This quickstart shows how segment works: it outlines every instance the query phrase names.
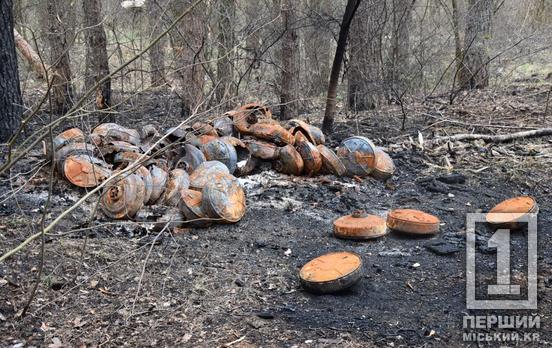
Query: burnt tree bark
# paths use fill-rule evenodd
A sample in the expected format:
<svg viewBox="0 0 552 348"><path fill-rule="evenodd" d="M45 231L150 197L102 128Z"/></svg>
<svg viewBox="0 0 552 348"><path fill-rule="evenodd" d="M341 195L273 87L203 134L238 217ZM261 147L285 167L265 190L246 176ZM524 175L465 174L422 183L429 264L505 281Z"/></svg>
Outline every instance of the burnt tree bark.
<svg viewBox="0 0 552 348"><path fill-rule="evenodd" d="M0 5L0 101L0 142L7 142L13 134L20 124L22 111L22 100L19 81L17 58L14 37L13 8L12 0L1 0Z"/></svg>
<svg viewBox="0 0 552 348"><path fill-rule="evenodd" d="M46 36L49 46L49 57L50 63L54 71L52 78L51 96L53 113L60 115L66 112L72 105L73 95L72 76L70 64L69 45L70 34L68 26L70 25L68 22L72 5L65 0L46 0L46 10L44 14L46 27Z"/></svg>
<svg viewBox="0 0 552 348"><path fill-rule="evenodd" d="M106 76L109 75L109 65L107 51L107 41L105 32L102 21L101 10L101 0L86 0L82 2L83 8L87 52L86 61L86 68L87 76L85 85L87 90L91 88ZM96 88L96 109L101 110L108 109L111 105L111 79L108 79ZM113 116L105 116L105 114L99 114L99 123L107 121L114 122Z"/></svg>
<svg viewBox="0 0 552 348"><path fill-rule="evenodd" d="M234 95L232 91L233 77L233 68L232 64L233 54L232 54L235 43L234 31L236 4L236 0L220 0L218 4L218 17L217 28L218 32L217 53L217 84L215 94L217 101L223 109L227 109L231 104L228 99Z"/></svg>
<svg viewBox="0 0 552 348"><path fill-rule="evenodd" d="M489 55L487 47L491 37L492 18L493 10L493 0L468 0L468 8L466 16L466 24L464 42L464 48L462 66L459 73L459 87L462 89L469 89L484 88L488 86L489 82L489 73L488 69Z"/></svg>
<svg viewBox="0 0 552 348"><path fill-rule="evenodd" d="M351 25L351 33L349 43L349 59L350 65L347 73L348 81L348 103L349 109L355 112L359 111L368 110L376 108L382 98L382 79L383 81L381 58L382 47L381 38L382 28L385 23L382 19L384 10L385 3L378 0L365 0L363 3Z"/></svg>
<svg viewBox="0 0 552 348"><path fill-rule="evenodd" d="M164 84L165 76L165 52L166 38L163 38L151 48L148 53L150 62L150 68L151 72L150 77L150 82L153 87L158 87ZM149 14L148 17L149 25L151 28L151 38L157 38L163 31L163 19L162 21L163 11L161 4L157 1L151 1L148 5Z"/></svg>
<svg viewBox="0 0 552 348"><path fill-rule="evenodd" d="M326 134L331 134L333 131L333 126L336 110L336 104L337 90L342 63L346 48L347 40L351 23L362 0L348 0L341 24L336 50L331 70L326 101L326 108L322 126L323 130Z"/></svg>
<svg viewBox="0 0 552 348"><path fill-rule="evenodd" d="M170 40L172 47L175 62L177 62L177 75L180 83L179 92L181 99L181 117L188 117L203 101L204 93L205 77L206 73L203 65L203 54L206 32L205 27L206 17L206 9L203 3L194 8L188 17L179 24L170 34ZM174 17L178 16L190 5L190 1L178 1L172 3L171 8Z"/></svg>
<svg viewBox="0 0 552 348"><path fill-rule="evenodd" d="M281 6L280 10L282 19L282 25L284 32L281 44L281 50L280 54L282 67L281 73L280 92L280 120L286 120L297 116L300 104L299 100L300 56L299 39L296 27L297 23L296 9L293 9L293 0L281 0Z"/></svg>

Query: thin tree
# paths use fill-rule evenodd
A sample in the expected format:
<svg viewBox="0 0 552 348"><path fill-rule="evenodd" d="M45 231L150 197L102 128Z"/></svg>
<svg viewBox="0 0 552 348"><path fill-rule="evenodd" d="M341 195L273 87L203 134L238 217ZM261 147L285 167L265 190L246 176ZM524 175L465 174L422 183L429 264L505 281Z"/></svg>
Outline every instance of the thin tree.
<svg viewBox="0 0 552 348"><path fill-rule="evenodd" d="M387 86L389 89L389 98L394 99L402 94L408 87L408 83L407 79L410 68L409 62L410 46L410 32L412 28L412 13L415 0L392 0L393 7L392 18L393 30L391 36L390 58L387 68Z"/></svg>
<svg viewBox="0 0 552 348"><path fill-rule="evenodd" d="M326 11L331 8L333 2L329 0L308 0L306 4L307 17L309 21L307 26L302 29L302 45L305 53L302 60L301 69L304 72L302 76L305 82L303 87L307 88L301 92L308 97L318 97L327 90L328 77L330 74L330 68L332 57L332 51L328 48L333 45L334 37L329 29L329 25L332 18Z"/></svg>
<svg viewBox="0 0 552 348"><path fill-rule="evenodd" d="M348 103L349 109L355 112L373 109L377 107L383 96L382 79L383 81L381 60L382 50L382 41L383 27L386 21L384 14L385 10L385 2L377 0L365 0L358 9L357 14L351 24L349 39L349 68L347 72L348 90Z"/></svg>
<svg viewBox="0 0 552 348"><path fill-rule="evenodd" d="M464 42L463 63L459 73L459 87L465 89L486 88L489 83L489 73L488 69L489 57L488 48L491 37L491 33L493 10L493 0L468 0L468 8L466 16L466 24Z"/></svg>
<svg viewBox="0 0 552 348"><path fill-rule="evenodd" d="M87 53L86 60L86 66L87 76L85 85L88 90L105 77L109 75L109 64L107 52L107 40L102 21L101 12L101 0L86 0L82 2L83 6ZM111 79L109 78L99 86L96 92L96 109L101 110L108 109L111 105ZM107 117L100 114L99 121L102 122L105 120L114 121L112 116Z"/></svg>
<svg viewBox="0 0 552 348"><path fill-rule="evenodd" d="M299 39L296 27L297 23L296 9L293 8L294 1L290 0L282 0L280 9L282 20L282 25L284 32L282 39L280 56L282 65L280 87L280 119L285 120L296 117L299 110L299 92L300 54Z"/></svg>
<svg viewBox="0 0 552 348"><path fill-rule="evenodd" d="M1 56L0 72L0 142L7 142L11 136L20 124L22 109L22 100L20 88L16 51L14 37L13 6L12 0L2 0L0 3L0 58Z"/></svg>
<svg viewBox="0 0 552 348"><path fill-rule="evenodd" d="M148 52L149 57L151 74L150 73L151 84L154 88L163 85L165 77L165 54L166 38L162 38L159 42L154 45ZM151 37L154 38L160 35L163 31L163 9L159 0L154 0L148 3L148 20L151 31Z"/></svg>
<svg viewBox="0 0 552 348"><path fill-rule="evenodd" d="M341 24L337 45L329 81L326 103L325 115L323 121L323 131L328 134L331 134L333 130L333 126L336 110L336 104L337 90L342 63L345 52L350 25L353 18L362 0L348 0Z"/></svg>
<svg viewBox="0 0 552 348"><path fill-rule="evenodd" d="M459 18L460 18L457 0L451 0L452 14L452 22L454 35L455 47L456 70L457 72L460 71L462 64L462 43L460 35Z"/></svg>
<svg viewBox="0 0 552 348"><path fill-rule="evenodd" d="M177 69L176 73L178 77L180 85L179 91L181 99L181 117L187 117L203 102L206 71L202 65L204 61L203 56L206 37L206 6L200 3L191 13L187 20L180 23L175 29L170 32L170 40ZM189 6L190 1L176 1L171 4L171 8L174 18Z"/></svg>
<svg viewBox="0 0 552 348"><path fill-rule="evenodd" d="M72 4L67 0L46 0L45 22L46 28L45 28L47 40L49 44L49 57L50 63L54 71L52 79L52 111L56 114L63 114L72 106L74 93L72 83L72 77L69 51L70 33L69 29L72 24L69 20L72 10Z"/></svg>
<svg viewBox="0 0 552 348"><path fill-rule="evenodd" d="M218 3L217 39L217 67L216 71L217 75L217 84L215 92L217 102L223 108L228 108L231 104L228 97L233 96L232 88L233 78L233 57L232 53L235 42L234 28L235 22L236 0L220 0Z"/></svg>

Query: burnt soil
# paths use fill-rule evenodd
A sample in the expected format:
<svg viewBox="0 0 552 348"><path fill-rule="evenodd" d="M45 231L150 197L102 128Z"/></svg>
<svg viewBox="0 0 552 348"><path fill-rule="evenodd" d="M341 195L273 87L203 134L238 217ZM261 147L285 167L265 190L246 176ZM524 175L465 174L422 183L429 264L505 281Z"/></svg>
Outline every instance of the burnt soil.
<svg viewBox="0 0 552 348"><path fill-rule="evenodd" d="M89 202L72 213L46 238L44 273L35 298L25 318L14 318L24 306L35 279L39 262L40 243L36 241L0 266L0 345L69 346L221 346L230 342L235 347L280 346L285 347L470 346L462 340L462 316L486 313L466 309L465 252L465 213L484 212L503 199L526 193L535 197L539 203L538 311L491 311L497 315L541 315L540 346L552 340L550 328L552 281L552 238L550 165L552 138L525 139L505 144L487 144L475 141L442 146L419 146L418 129L430 141L433 136L475 131L505 133L521 129L476 127L472 124L498 124L531 127L545 127L542 98L537 89L516 86L518 92L475 92L451 106L439 98L410 107L405 131L401 131L401 110L396 106L352 118L342 113L330 145L336 146L344 137L356 134L368 136L379 145L387 147L398 169L394 177L385 183L368 177L360 180L327 176L310 178L284 176L265 168L242 180L247 192L248 211L238 224L159 233L133 222L110 222L99 213L91 224L85 223L95 202ZM31 178L41 162L39 152L21 162L8 177L1 178L0 231L0 254L7 252L39 229L40 215L48 194L48 165ZM392 208L416 208L434 214L443 221L439 235L415 238L394 233L373 241L357 242L333 238L331 221L358 208L383 216ZM328 251L351 250L362 256L365 274L358 284L342 293L320 296L305 292L298 281L298 271L305 262ZM490 283L495 276L496 251L487 247L487 239L494 233L484 225L478 225L477 262L480 278ZM56 178L48 222L85 194ZM512 233L512 279L518 284L526 284L523 271L526 266L526 230ZM124 114L129 125L141 114L155 115L173 112L163 95L153 95L144 101L144 109ZM436 116L465 123L439 122Z"/></svg>

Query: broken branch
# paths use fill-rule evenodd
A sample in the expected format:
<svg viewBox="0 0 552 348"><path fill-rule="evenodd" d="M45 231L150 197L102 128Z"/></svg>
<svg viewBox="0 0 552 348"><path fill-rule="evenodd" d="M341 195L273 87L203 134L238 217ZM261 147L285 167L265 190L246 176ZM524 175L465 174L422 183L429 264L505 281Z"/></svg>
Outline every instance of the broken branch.
<svg viewBox="0 0 552 348"><path fill-rule="evenodd" d="M518 139L545 136L552 135L552 128L543 128L539 129L519 132L508 134L495 135L485 134L460 134L449 136L442 137L438 137L432 140L431 143L434 144L450 141L477 140L483 140L487 142L491 142L496 143L506 142Z"/></svg>
<svg viewBox="0 0 552 348"><path fill-rule="evenodd" d="M40 57L30 44L26 41L20 33L14 28L14 37L16 46L18 50L25 59L29 64L32 69L40 78L45 79L47 74L45 70L51 70L51 66L42 63Z"/></svg>

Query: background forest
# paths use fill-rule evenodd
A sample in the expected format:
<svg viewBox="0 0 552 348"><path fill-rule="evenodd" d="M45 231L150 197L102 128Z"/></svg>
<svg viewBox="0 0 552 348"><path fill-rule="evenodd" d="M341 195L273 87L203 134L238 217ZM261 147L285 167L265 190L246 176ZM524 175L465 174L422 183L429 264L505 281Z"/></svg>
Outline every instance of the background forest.
<svg viewBox="0 0 552 348"><path fill-rule="evenodd" d="M261 100L272 106L282 119L288 119L323 106L346 1L274 0L247 1L221 0L202 2L149 50L112 76L99 92L103 96L96 99L96 108L116 107L126 99L138 102L145 91L168 91L181 101L182 117L193 110L227 109L249 100ZM462 88L500 87L518 78L547 79L552 71L550 59L552 4L545 0L510 1L474 0L399 0L377 1L358 1L358 10L351 23L349 38L339 80L338 104L351 112L376 109L391 103L401 105L405 114L411 101L448 93L451 103ZM60 114L71 107L87 88L143 50L175 20L191 4L186 1L155 0L151 1L75 1L61 0L33 1L15 0L14 12L16 29L39 54L44 63L55 68L59 79L53 85L55 100L54 111ZM35 77L40 65L34 71L21 60L21 86L26 96L45 86Z"/></svg>

